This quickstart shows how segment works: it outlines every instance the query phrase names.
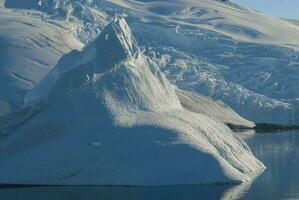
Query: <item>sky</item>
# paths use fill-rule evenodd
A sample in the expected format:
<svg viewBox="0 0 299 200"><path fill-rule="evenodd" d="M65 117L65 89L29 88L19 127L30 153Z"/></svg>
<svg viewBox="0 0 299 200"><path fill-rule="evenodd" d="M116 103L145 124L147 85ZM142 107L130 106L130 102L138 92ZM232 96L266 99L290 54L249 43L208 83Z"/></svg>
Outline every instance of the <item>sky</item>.
<svg viewBox="0 0 299 200"><path fill-rule="evenodd" d="M235 2L241 5L258 10L271 15L278 17L292 19L298 19L299 21L299 0L232 0Z"/></svg>

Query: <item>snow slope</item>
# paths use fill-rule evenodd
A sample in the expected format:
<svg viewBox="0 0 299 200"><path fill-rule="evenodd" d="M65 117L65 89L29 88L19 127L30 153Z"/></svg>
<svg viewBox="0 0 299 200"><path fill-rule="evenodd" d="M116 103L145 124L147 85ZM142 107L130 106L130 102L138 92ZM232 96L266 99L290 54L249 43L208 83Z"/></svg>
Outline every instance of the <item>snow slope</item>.
<svg viewBox="0 0 299 200"><path fill-rule="evenodd" d="M61 55L73 48L78 49L82 46L74 38L70 37L70 30L75 30L74 36L85 42L94 37L101 30L96 30L105 25L109 15L102 10L100 11L90 8L91 3L87 1L40 1L40 4L36 1L31 1L26 2L8 0L4 5L15 10L5 9L0 9L4 17L1 26L5 28L2 31L3 39L9 46L3 46L5 60L3 63L4 73L1 79L7 84L3 84L1 106L0 104L1 115L17 110L23 103L24 94L30 89L54 66ZM240 120L240 116L236 116L235 121L231 120L232 112L228 109L222 114L217 114L220 118L216 117L215 112L223 112L222 106L216 106L220 110L214 110L212 116L226 123L230 123L239 126L252 127L253 125L246 120ZM14 114L5 118L5 126L9 127L11 123L15 124ZM194 110L198 111L204 107L193 104ZM25 8L27 9L31 8L39 11L30 10L32 11L21 10ZM206 99L201 103L205 104L210 100ZM9 23L14 23L15 25L7 27ZM189 99L185 97L185 102ZM212 101L211 105L216 105ZM205 114L210 113L205 110ZM197 101L204 99L200 98Z"/></svg>
<svg viewBox="0 0 299 200"><path fill-rule="evenodd" d="M291 19L283 19L288 21L289 21L289 22L299 26L299 20Z"/></svg>
<svg viewBox="0 0 299 200"><path fill-rule="evenodd" d="M146 47L147 53L152 59L156 61L168 78L179 87L202 95L209 96L216 100L220 99L231 107L244 117L254 122L293 125L299 123L298 107L299 59L298 47L299 41L299 31L298 27L288 22L235 6L215 1L184 1L159 2L155 1L145 2L138 4L127 0L125 5L117 0L112 3L122 7L126 7L126 11L131 18L131 25L139 43Z"/></svg>
<svg viewBox="0 0 299 200"><path fill-rule="evenodd" d="M81 51L74 51L64 56L59 62L37 85L33 90L26 95L26 103L23 109L31 109L31 115L28 120L6 136L0 143L0 183L52 184L92 184L115 185L152 185L214 183L223 182L227 183L248 181L253 173L260 171L265 167L254 157L249 148L242 140L220 121L186 110L182 107L173 87L155 64L142 53L136 43L127 24L123 18L117 18L105 28L95 41L88 45Z"/></svg>
<svg viewBox="0 0 299 200"><path fill-rule="evenodd" d="M34 17L34 13L28 14L29 11L11 10L0 7L0 83L0 116L15 110L22 106L25 93L30 89L55 65L62 55L74 49L79 49L84 45L76 39L75 39L70 30L69 30L64 27L47 22Z"/></svg>
<svg viewBox="0 0 299 200"><path fill-rule="evenodd" d="M252 128L256 125L254 123L247 120L243 118L239 115L233 110L229 107L225 105L221 102L216 102L204 96L197 95L194 93L183 90L178 89L177 88L176 93L183 107L189 111L203 114L212 118L215 118L226 124L241 128Z"/></svg>
<svg viewBox="0 0 299 200"><path fill-rule="evenodd" d="M91 40L92 41L103 27L108 23L109 16L105 12L101 12L100 8L94 9L91 5L92 1L72 0L28 0L24 1L14 0L6 0L4 5L8 8L15 9L22 9L40 11L39 16L48 21L63 22L63 24L73 30L74 35L78 38L85 43Z"/></svg>
<svg viewBox="0 0 299 200"><path fill-rule="evenodd" d="M269 123L289 125L299 124L298 103L299 91L298 87L299 77L299 27L287 21L266 15L257 11L245 9L229 1L207 0L176 0L164 1L142 0L137 1L129 0L92 0L88 1L74 0L57 0L53 1L43 0L39 1L28 0L25 6L17 0L6 0L5 6L11 8L23 8L41 11L41 15L49 21L57 22L69 27L73 30L73 35L86 44L95 37L112 18L116 14L125 16L138 42L144 49L144 53L157 63L160 68L166 75L169 80L180 88L224 102L238 112L241 116L258 123Z"/></svg>

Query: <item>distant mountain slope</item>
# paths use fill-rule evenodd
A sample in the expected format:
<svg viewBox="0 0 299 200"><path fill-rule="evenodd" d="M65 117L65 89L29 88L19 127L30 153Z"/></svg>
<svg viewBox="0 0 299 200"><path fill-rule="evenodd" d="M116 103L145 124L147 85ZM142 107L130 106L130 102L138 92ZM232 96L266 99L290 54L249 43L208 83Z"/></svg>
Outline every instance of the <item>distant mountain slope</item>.
<svg viewBox="0 0 299 200"><path fill-rule="evenodd" d="M155 64L141 52L127 24L124 19L119 18L106 27L98 37L81 51L73 51L62 58L57 65L26 96L24 108L31 109L34 114L24 123L0 141L0 183L37 184L100 185L166 185L212 183L237 183L249 181L252 174L264 169L264 165L254 157L249 148L241 139L219 120L210 118L203 114L194 113L184 109L181 105L174 88Z"/></svg>
<svg viewBox="0 0 299 200"><path fill-rule="evenodd" d="M0 83L0 116L22 106L24 102L23 100L26 92L34 86L44 75L48 73L51 69L55 65L62 55L74 49L79 49L84 45L76 39L75 39L71 32L64 27L47 22L34 17L34 15L28 15L25 11L19 12L4 9L0 7Z"/></svg>
<svg viewBox="0 0 299 200"><path fill-rule="evenodd" d="M28 10L41 11L41 13L35 13L35 15L40 17L48 21L52 21L51 20L63 22L69 28L73 30L73 34L85 43L93 40L99 32L108 22L110 18L108 14L104 12L100 8L93 8L90 0L86 1L78 0L28 0L24 1L14 0L6 0L4 4L6 8L15 9L24 9Z"/></svg>
<svg viewBox="0 0 299 200"><path fill-rule="evenodd" d="M200 96L190 92L178 89L177 88L176 93L181 103L184 108L190 111L203 114L212 118L215 118L221 121L226 124L241 128L252 128L256 125L254 123L247 120L238 115L236 112L229 107L221 104L220 102L216 102L204 96Z"/></svg>
<svg viewBox="0 0 299 200"><path fill-rule="evenodd" d="M253 11L244 9L238 6L216 1L190 1L183 0L162 2L154 1L137 3L133 1L111 1L102 3L102 7L112 7L119 12L126 13L139 43L147 48L146 54L156 61L168 78L179 87L188 90L195 91L202 95L209 96L215 99L219 99L229 105L241 115L255 122L293 125L299 123L298 104L299 92L298 88L299 78L299 54L297 50L299 42L299 31L298 27L288 22Z"/></svg>
<svg viewBox="0 0 299 200"><path fill-rule="evenodd" d="M180 88L213 98L215 100L221 100L230 106L244 117L254 122L290 125L299 124L299 55L298 51L299 39L299 27L289 22L274 17L268 16L253 10L245 9L229 1L203 0L138 1L128 0L110 0L104 1L94 0L83 2L79 0L55 0L55 5L45 0L38 1L30 0L30 9L41 11L41 16L47 16L47 20L66 24L73 28L73 34L82 41L86 43L102 30L103 26L111 20L115 14L125 16L133 31L139 44L144 47L145 54L155 61L171 82L176 84ZM20 8L16 0L6 0L6 6Z"/></svg>
<svg viewBox="0 0 299 200"><path fill-rule="evenodd" d="M287 21L294 24L299 26L299 20L291 19L284 19Z"/></svg>

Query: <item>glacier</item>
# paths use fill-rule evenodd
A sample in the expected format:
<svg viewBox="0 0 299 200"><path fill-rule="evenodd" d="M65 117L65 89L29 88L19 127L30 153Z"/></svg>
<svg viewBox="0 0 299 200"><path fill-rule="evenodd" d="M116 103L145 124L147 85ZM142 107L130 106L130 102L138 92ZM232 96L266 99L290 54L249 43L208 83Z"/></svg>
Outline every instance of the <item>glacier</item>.
<svg viewBox="0 0 299 200"><path fill-rule="evenodd" d="M227 125L231 126L231 128L238 129L251 129L255 127L256 125L252 122L242 117L229 107L222 102L216 102L209 98L205 96L200 95L184 90L178 89L177 87L176 92L182 106L186 109L192 112L199 113L209 116L210 118L214 118L219 120Z"/></svg>
<svg viewBox="0 0 299 200"><path fill-rule="evenodd" d="M299 28L294 22L269 16L254 10L246 9L230 1L206 0L189 0L153 1L113 0L91 0L87 1L73 0L31 0L25 5L16 0L5 0L5 6L10 9L23 9L37 12L40 17L52 22L63 24L72 30L74 36L83 43L87 44L93 40L113 18L115 14L125 16L135 36L145 55L150 57L166 75L169 80L180 88L201 95L208 96L216 101L220 100L231 107L243 117L256 123L265 123L285 125L299 125L298 103L299 55L298 51L299 43Z"/></svg>
<svg viewBox="0 0 299 200"><path fill-rule="evenodd" d="M1 84L0 97L0 116L2 116L0 127L3 131L16 124L21 123L28 114L20 109L24 103L24 96L30 90L53 68L61 56L73 49L80 49L84 46L80 41L87 43L86 39L92 40L95 36L108 21L109 15L101 11L90 8L92 2L86 1L27 1L27 2L8 0L10 1L1 1L0 12L3 16L1 24L3 28L2 33L3 48L2 54L4 58L0 64L1 73L0 80ZM237 115L233 110L225 107L209 98L205 98L197 93L192 93L192 98L184 92L181 92L179 96L183 98L185 103L189 106L192 111L198 111L216 118L227 124L230 124L236 127L244 127L253 128L254 124ZM213 112L203 108L209 105L214 107ZM15 117L14 111L18 111L22 117ZM206 106L200 106L201 103ZM94 26L91 29L90 25ZM68 13L68 15L63 14Z"/></svg>
<svg viewBox="0 0 299 200"><path fill-rule="evenodd" d="M36 83L54 67L61 56L75 49L80 49L84 46L79 40L75 38L70 30L68 30L62 26L42 20L34 16L34 13L29 14L24 10L17 12L2 7L0 2L0 24L1 28L0 33L0 116L7 114L19 109L23 105L25 94L36 85Z"/></svg>
<svg viewBox="0 0 299 200"><path fill-rule="evenodd" d="M220 183L240 183L249 181L253 175L263 170L265 166L255 158L243 140L219 120L220 116L211 117L204 114L204 109L200 109L201 113L189 111L194 105L186 103L184 108L177 94L190 100L191 92L176 91L176 87L172 85L161 71L157 64L142 52L124 18L118 16L107 26L102 30L100 35L81 50L74 50L62 57L54 68L49 72L26 94L25 103L22 108L27 115L22 124L12 127L0 141L0 183L10 184L83 185L164 185L187 184ZM12 113L16 119L20 116L20 112ZM197 99L197 95L192 98Z"/></svg>

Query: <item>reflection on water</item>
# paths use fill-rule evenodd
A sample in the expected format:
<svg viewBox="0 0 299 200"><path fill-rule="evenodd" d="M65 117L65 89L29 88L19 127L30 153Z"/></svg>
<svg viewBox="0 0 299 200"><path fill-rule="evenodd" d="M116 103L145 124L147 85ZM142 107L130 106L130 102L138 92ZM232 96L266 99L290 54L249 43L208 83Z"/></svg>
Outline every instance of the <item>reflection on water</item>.
<svg viewBox="0 0 299 200"><path fill-rule="evenodd" d="M253 183L251 187L244 195L242 199L267 199L271 200L290 199L299 199L299 131L292 131L276 133L257 134L244 140L250 145L252 151L267 167L266 171L259 176Z"/></svg>
<svg viewBox="0 0 299 200"><path fill-rule="evenodd" d="M44 187L10 188L4 188L0 189L0 199L27 200L92 200L96 199L113 200L128 199L139 200L143 199L147 200L152 199L156 200L177 199L185 200L200 199L208 200L219 199L227 200L230 199L267 199L271 200L280 199L299 199L299 132L292 131L286 132L267 134L255 134L251 132L240 133L242 137L250 146L253 152L259 159L263 161L267 168L254 182L240 185L210 185L204 186L200 185L186 186L143 187L108 187L92 186Z"/></svg>
<svg viewBox="0 0 299 200"><path fill-rule="evenodd" d="M180 199L185 200L212 199L221 199L225 191L229 190L231 186L225 185L220 185L218 186L174 186L152 187L101 187L95 186L87 187L89 186L81 187L83 186L57 187L42 187L24 188L20 188L4 189L0 190L0 195L1 199L24 200L80 200L123 200L127 199L132 200L157 200Z"/></svg>
<svg viewBox="0 0 299 200"><path fill-rule="evenodd" d="M256 136L256 131L254 130L243 130L237 133L242 139L246 141L250 138L254 136Z"/></svg>

